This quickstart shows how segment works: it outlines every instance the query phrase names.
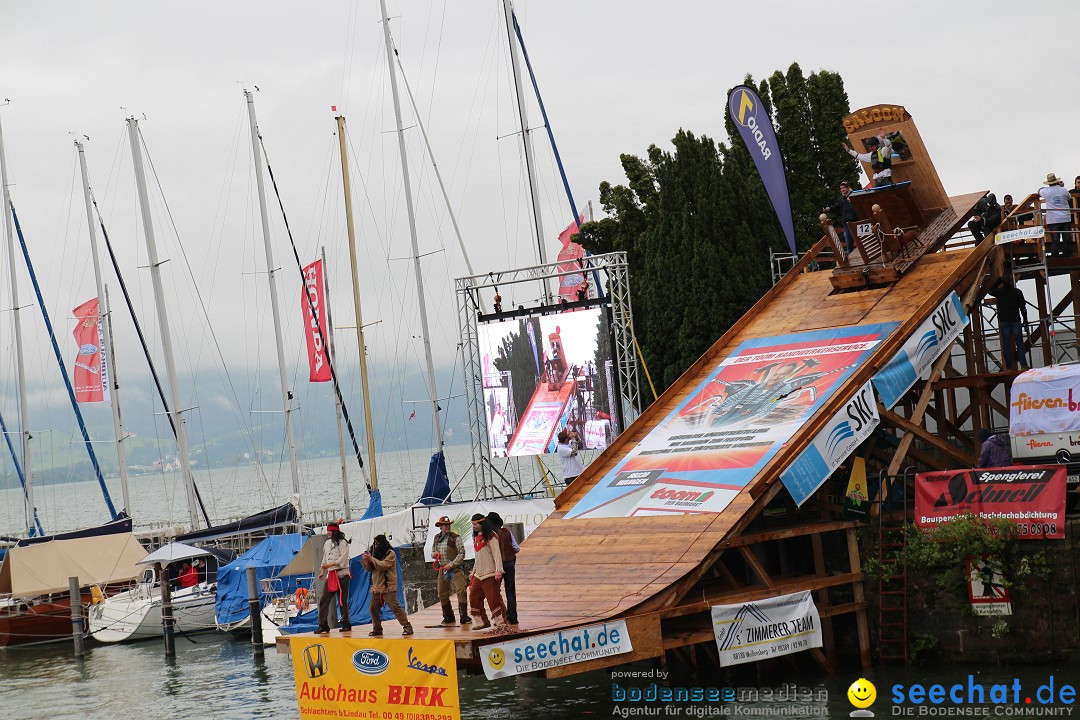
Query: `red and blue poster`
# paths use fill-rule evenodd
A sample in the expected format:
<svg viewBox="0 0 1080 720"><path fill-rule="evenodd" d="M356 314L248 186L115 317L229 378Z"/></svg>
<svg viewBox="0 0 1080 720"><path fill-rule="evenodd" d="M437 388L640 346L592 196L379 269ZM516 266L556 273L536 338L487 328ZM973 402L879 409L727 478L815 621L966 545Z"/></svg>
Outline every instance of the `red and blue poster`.
<svg viewBox="0 0 1080 720"><path fill-rule="evenodd" d="M876 347L898 326L898 322L852 326L747 340L717 365L707 378L638 444L567 513L566 518L623 517L721 512L793 435L871 355Z"/></svg>

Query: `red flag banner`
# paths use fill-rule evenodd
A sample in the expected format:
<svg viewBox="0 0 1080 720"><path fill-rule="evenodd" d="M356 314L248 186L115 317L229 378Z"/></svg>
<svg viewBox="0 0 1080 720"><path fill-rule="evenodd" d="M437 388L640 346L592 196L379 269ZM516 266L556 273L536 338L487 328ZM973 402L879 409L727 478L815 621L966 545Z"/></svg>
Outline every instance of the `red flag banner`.
<svg viewBox="0 0 1080 720"><path fill-rule="evenodd" d="M571 241L572 236L578 232L578 223L572 223L558 235L561 246L558 258L560 272L580 271L582 269L581 260L584 256L584 248L579 244ZM583 273L575 272L574 274L561 276L560 281L559 295L567 301L571 302L579 300L578 293L579 289L584 288L587 297L589 293L588 283ZM584 217L580 215L580 222L584 223Z"/></svg>
<svg viewBox="0 0 1080 720"><path fill-rule="evenodd" d="M325 339L328 334L328 326L323 279L323 264L321 259L313 262L303 269L305 284L301 299L309 364L309 382L326 382L331 380L331 371L327 360Z"/></svg>
<svg viewBox="0 0 1080 720"><path fill-rule="evenodd" d="M1020 539L1063 539L1066 507L1066 466L1017 466L922 473L916 474L916 526L927 529L961 514L971 513L983 519L1002 518L1012 521L1016 526L1015 536Z"/></svg>
<svg viewBox="0 0 1080 720"><path fill-rule="evenodd" d="M102 402L105 398L103 379L104 362L99 321L99 303L96 297L72 310L77 322L73 335L79 348L73 370L73 382L77 402Z"/></svg>

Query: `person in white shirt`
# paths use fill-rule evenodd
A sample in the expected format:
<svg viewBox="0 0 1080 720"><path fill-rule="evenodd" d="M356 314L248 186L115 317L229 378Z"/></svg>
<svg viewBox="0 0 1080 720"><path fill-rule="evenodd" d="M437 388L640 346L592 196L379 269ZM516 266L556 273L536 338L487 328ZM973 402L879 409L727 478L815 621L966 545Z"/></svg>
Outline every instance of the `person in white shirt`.
<svg viewBox="0 0 1080 720"><path fill-rule="evenodd" d="M892 145L883 129L876 137L867 138L866 143L869 149L868 153L859 153L845 143L841 144L847 153L861 162L869 163L874 173L872 177L873 184L875 188L893 184L891 171L892 151Z"/></svg>
<svg viewBox="0 0 1080 720"><path fill-rule="evenodd" d="M1049 173L1044 183L1047 187L1041 188L1037 194L1046 202L1045 223L1047 234L1052 240L1051 253L1056 256L1074 255L1074 244L1071 234L1071 196L1064 186L1064 181L1053 173Z"/></svg>
<svg viewBox="0 0 1080 720"><path fill-rule="evenodd" d="M579 437L577 433L563 429L557 434L558 442L556 450L562 466L565 484L570 485L584 469L584 464L579 454Z"/></svg>
<svg viewBox="0 0 1080 720"><path fill-rule="evenodd" d="M331 605L336 603L339 615L339 627L342 632L351 631L351 617L349 605L349 593L351 582L349 547L350 541L346 539L338 523L330 523L327 528L328 540L324 543L323 558L317 579L328 578L324 586L320 586L321 594L319 598L318 628L316 632L324 634L330 632L329 621Z"/></svg>

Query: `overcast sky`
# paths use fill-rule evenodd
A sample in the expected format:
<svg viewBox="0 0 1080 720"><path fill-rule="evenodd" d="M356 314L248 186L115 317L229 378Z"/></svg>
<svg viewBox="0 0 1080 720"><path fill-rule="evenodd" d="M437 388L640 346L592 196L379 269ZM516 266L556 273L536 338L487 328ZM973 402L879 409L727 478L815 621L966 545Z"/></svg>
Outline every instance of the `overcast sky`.
<svg viewBox="0 0 1080 720"><path fill-rule="evenodd" d="M182 367L216 366L195 286L230 367L273 367L272 330L242 87L254 88L259 122L303 260L327 246L337 324L352 324L333 104L347 116L361 255L361 289L372 357L416 370L422 365L408 236L378 4L375 0L302 3L265 1L159 3L7 1L0 8L0 97L12 102L0 110L14 199L65 353L73 357L70 310L95 293L73 137L86 135L92 183L146 325L156 328L125 121L136 115L158 180L152 184L156 229ZM1080 9L1076 2L902 2L866 5L832 2L547 2L520 2L518 13L578 206L595 199L600 181L622 182L619 153L643 153L651 142L666 147L679 127L723 140L724 95L749 72L758 80L797 60L806 74L824 68L842 74L853 109L884 102L903 105L913 116L950 195L986 189L1023 198L1052 171L1068 180L1080 173L1080 150L1075 139L1080 101L1070 48L1075 48ZM390 2L391 27L477 272L486 272L536 263L500 0ZM452 364L458 335L452 279L467 273L415 126L407 135L426 280L437 364ZM271 212L290 366L301 364L299 283L278 211ZM550 256L570 215L543 131L535 133ZM5 263L0 275L0 389L8 394L13 380L9 274ZM32 371L48 383L47 342L36 310L23 314ZM142 373L127 321L118 324L118 344L129 373ZM503 291L507 304L534 302L534 291ZM26 276L19 271L22 304L34 302ZM342 333L340 350L355 357L355 339ZM542 125L535 101L529 99L530 126ZM416 126L402 87L405 125Z"/></svg>

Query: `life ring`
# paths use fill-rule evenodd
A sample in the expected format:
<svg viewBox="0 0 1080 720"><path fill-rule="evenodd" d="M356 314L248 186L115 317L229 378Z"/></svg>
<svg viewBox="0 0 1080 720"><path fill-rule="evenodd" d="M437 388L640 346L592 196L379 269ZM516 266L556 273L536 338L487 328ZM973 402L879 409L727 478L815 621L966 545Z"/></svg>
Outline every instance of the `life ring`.
<svg viewBox="0 0 1080 720"><path fill-rule="evenodd" d="M102 590L100 586L96 584L90 587L91 605L98 605L104 602L105 598Z"/></svg>
<svg viewBox="0 0 1080 720"><path fill-rule="evenodd" d="M303 587L297 587L294 597L295 604L298 609L305 610L308 608L308 589Z"/></svg>

